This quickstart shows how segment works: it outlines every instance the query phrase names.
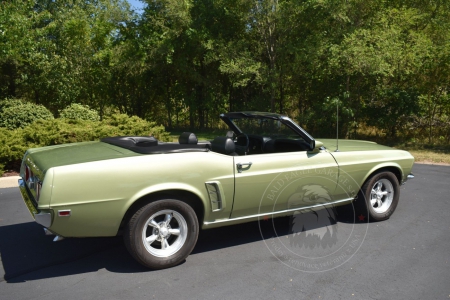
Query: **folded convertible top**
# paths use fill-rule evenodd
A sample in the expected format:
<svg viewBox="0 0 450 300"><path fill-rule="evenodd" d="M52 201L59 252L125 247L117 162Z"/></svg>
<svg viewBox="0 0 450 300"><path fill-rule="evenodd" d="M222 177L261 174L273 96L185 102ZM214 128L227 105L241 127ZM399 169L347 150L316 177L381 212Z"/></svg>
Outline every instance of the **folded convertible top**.
<svg viewBox="0 0 450 300"><path fill-rule="evenodd" d="M195 144L189 144L169 143L159 142L156 138L152 137L132 136L119 136L117 137L108 137L101 139L101 142L107 143L113 145L127 149L137 153L144 154L158 154L169 153L192 152L205 152L209 151L209 143Z"/></svg>

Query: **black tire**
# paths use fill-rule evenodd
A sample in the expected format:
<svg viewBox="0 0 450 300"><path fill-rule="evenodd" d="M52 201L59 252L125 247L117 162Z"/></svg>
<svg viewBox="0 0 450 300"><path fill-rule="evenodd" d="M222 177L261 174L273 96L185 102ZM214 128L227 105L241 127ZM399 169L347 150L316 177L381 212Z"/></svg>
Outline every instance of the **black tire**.
<svg viewBox="0 0 450 300"><path fill-rule="evenodd" d="M124 241L128 251L141 264L152 269L162 269L171 267L177 265L186 259L193 249L197 241L199 230L199 226L197 217L191 206L179 200L168 199L166 200L159 200L148 204L139 209L131 218L125 227L124 236ZM144 237L149 240L144 242Z"/></svg>
<svg viewBox="0 0 450 300"><path fill-rule="evenodd" d="M372 174L362 187L358 194L356 201L356 205L357 213L368 217L368 221L382 221L388 219L394 212L399 202L400 190L398 179L392 172L386 171L383 171Z"/></svg>

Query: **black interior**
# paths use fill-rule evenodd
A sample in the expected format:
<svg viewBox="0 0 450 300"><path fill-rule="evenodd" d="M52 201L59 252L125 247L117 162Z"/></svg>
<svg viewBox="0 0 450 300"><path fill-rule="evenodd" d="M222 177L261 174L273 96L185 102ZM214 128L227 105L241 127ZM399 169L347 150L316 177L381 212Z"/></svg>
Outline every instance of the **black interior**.
<svg viewBox="0 0 450 300"><path fill-rule="evenodd" d="M180 145L181 144L197 144L198 142L198 140L195 134L190 132L183 132L178 139Z"/></svg>
<svg viewBox="0 0 450 300"><path fill-rule="evenodd" d="M212 151L228 155L245 155L269 153L281 153L288 152L309 151L309 144L300 139L292 139L279 137L273 138L256 135L248 135L248 146L245 138L239 136L233 140L228 134L227 137L216 137L211 143ZM232 140L234 144L230 144Z"/></svg>
<svg viewBox="0 0 450 300"><path fill-rule="evenodd" d="M101 141L110 144L131 150L138 153L145 154L173 153L186 152L204 152L211 151L227 155L246 155L268 153L276 153L305 151L309 150L309 145L304 141L300 139L277 138L273 138L256 135L248 135L248 148L247 145L247 140L242 137L234 139L229 135L221 137L217 137L211 142L199 142L195 134L190 132L183 132L179 138L179 143L168 143L160 142L153 137L125 136L103 138Z"/></svg>
<svg viewBox="0 0 450 300"><path fill-rule="evenodd" d="M309 146L306 142L302 140L298 140L281 138L277 139L269 140L263 144L263 152L266 153L271 153L290 152L305 151L309 150Z"/></svg>
<svg viewBox="0 0 450 300"><path fill-rule="evenodd" d="M225 136L226 137L216 137L211 143L211 149L212 151L227 155L237 155L236 150L236 146L233 140L229 137Z"/></svg>

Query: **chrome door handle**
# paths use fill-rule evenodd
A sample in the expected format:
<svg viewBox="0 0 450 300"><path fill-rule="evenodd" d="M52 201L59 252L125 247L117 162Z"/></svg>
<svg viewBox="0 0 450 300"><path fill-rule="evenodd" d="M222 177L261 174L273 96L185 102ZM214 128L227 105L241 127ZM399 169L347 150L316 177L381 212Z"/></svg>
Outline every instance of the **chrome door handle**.
<svg viewBox="0 0 450 300"><path fill-rule="evenodd" d="M242 163L241 162L236 164L237 166L238 173L241 173L243 169L244 170L248 170L252 164L252 162L248 162ZM244 168L243 166L248 166Z"/></svg>

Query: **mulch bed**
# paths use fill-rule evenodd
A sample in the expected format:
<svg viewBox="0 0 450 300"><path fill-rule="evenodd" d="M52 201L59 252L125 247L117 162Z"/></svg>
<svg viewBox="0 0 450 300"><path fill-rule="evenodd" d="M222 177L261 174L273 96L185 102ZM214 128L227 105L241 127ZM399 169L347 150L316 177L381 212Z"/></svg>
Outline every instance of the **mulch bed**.
<svg viewBox="0 0 450 300"><path fill-rule="evenodd" d="M1 177L6 177L15 176L19 176L19 173L16 171L8 170L10 171L6 171Z"/></svg>

